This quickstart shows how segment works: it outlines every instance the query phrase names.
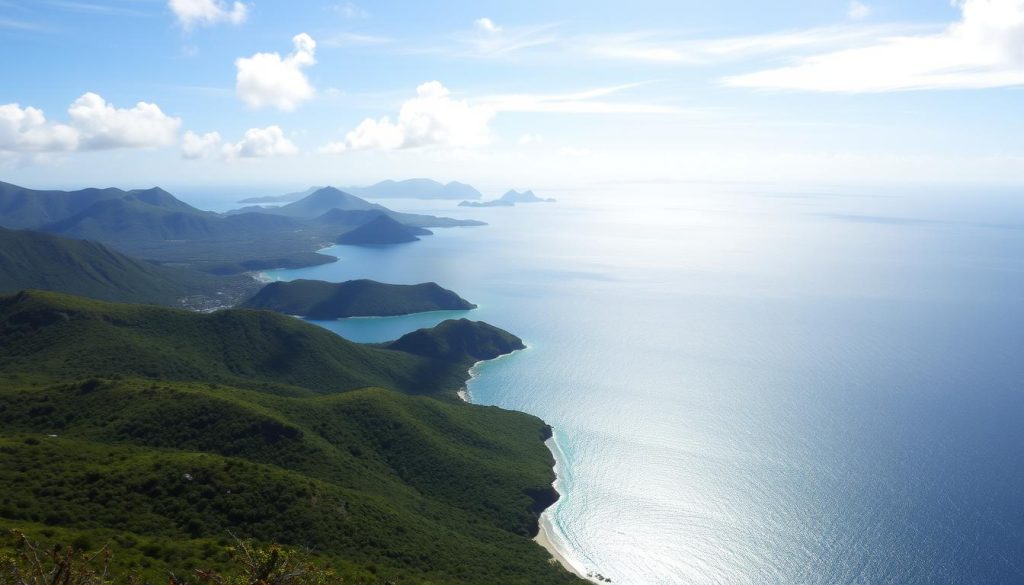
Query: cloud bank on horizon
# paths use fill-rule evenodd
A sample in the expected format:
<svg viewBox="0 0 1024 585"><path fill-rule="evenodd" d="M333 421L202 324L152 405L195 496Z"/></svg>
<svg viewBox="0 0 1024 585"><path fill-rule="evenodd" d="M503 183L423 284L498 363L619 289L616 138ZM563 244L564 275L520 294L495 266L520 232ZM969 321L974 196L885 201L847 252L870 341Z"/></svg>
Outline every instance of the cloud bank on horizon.
<svg viewBox="0 0 1024 585"><path fill-rule="evenodd" d="M614 19L587 25L552 16L464 14L453 29L442 25L402 29L399 15L382 15L350 2L334 2L297 14L249 2L220 0L166 0L162 23L174 52L146 46L139 58L162 59L175 71L171 86L161 78L137 79L115 67L90 69L87 75L67 75L78 96L61 116L48 116L30 92L18 96L18 88L48 85L40 70L20 69L18 81L0 92L0 163L17 170L56 163L69 167L84 151L161 152L176 146L177 155L152 165L168 169L200 159L209 162L300 157L303 167L323 175L348 156L366 168L382 169L398 160L452 170L471 153L481 168L535 161L538 168L552 173L557 159L567 168L597 168L605 173L633 174L705 171L708 152L734 152L737 158L763 156L798 169L815 156L839 170L868 165L877 155L856 144L869 138L853 129L846 145L813 129L849 122L827 116L835 98L813 96L914 93L927 110L944 91L971 92L979 100L1003 100L1001 90L1024 86L1024 0L955 0L942 9L943 2L921 2L946 18L889 19L895 6L880 1L836 0L835 18L791 27L737 26L742 34L700 35L670 28L671 19L618 31ZM14 0L16 18L0 18L0 42L13 43L28 37L45 46L49 35L73 24L60 18L60 9ZM893 153L910 170L956 155L907 138ZM1007 170L1024 159L1024 146L1003 144L996 154L979 147L969 155L996 165L1003 175L1024 178ZM968 123L954 109L935 112L931 133ZM779 144L757 150L767 124L776 124ZM866 105L859 125L885 122ZM275 39L292 41L288 54L273 50ZM110 11L105 18L130 18L129 11ZM116 101L136 104L118 107L101 96L110 93ZM771 95L790 94L791 107ZM732 165L719 164L720 174L734 172ZM234 102L224 99L233 80Z"/></svg>

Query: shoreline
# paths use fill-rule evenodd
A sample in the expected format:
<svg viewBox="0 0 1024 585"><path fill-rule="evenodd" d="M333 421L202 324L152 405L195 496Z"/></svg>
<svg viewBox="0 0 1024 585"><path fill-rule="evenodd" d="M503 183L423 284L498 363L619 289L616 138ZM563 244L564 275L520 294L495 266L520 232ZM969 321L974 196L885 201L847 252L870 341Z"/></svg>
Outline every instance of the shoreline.
<svg viewBox="0 0 1024 585"><path fill-rule="evenodd" d="M550 534L549 521L542 512L542 516L539 523L539 529L538 534L532 539L538 544L548 551L554 561L561 565L566 570L587 581L592 581L583 572L575 567L561 551L555 543Z"/></svg>
<svg viewBox="0 0 1024 585"><path fill-rule="evenodd" d="M594 582L585 569L577 566L572 562L564 549L564 540L551 518L552 509L560 503L557 501L542 512L538 519L538 534L532 539L546 549L554 560L561 565L568 571L585 580ZM555 479L552 485L561 500L563 494L559 488L561 480L560 468L562 464L562 452L558 444L553 428L551 438L545 442L555 461L553 468Z"/></svg>
<svg viewBox="0 0 1024 585"><path fill-rule="evenodd" d="M556 562L569 572L587 581L594 582L591 578L587 576L585 571L575 566L569 559L560 547L558 543L562 540L550 519L549 511L559 503L557 501L540 513L538 520L538 533L531 539L549 552L552 561ZM525 348L490 360L481 360L472 365L469 370L469 377L464 384L463 388L457 391L458 398L467 403L473 404L472 396L469 390L469 383L477 378L477 370L479 365L505 357L530 349L530 345L524 342ZM553 430L551 438L544 442L555 461L553 468L555 479L552 485L561 500L562 494L558 489L560 480L559 469L561 465L560 453Z"/></svg>

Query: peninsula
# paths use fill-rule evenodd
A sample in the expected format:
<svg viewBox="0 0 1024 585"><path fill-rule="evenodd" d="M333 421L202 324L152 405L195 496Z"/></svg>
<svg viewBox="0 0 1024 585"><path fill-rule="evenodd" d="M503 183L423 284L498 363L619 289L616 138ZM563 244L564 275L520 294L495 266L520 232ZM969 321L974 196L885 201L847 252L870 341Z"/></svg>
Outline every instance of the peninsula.
<svg viewBox="0 0 1024 585"><path fill-rule="evenodd" d="M363 279L338 283L310 280L298 280L287 282L274 282L266 285L255 295L239 306L243 308L263 309L320 320L367 316L391 316L442 310L470 310L477 307L452 291L443 288L433 282L413 285L386 284Z"/></svg>

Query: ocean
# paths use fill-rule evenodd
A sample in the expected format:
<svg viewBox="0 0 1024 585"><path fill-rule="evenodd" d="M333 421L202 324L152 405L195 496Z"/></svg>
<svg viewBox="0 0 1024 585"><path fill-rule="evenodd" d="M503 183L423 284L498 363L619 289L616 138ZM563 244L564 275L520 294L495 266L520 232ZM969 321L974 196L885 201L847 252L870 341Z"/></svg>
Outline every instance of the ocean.
<svg viewBox="0 0 1024 585"><path fill-rule="evenodd" d="M440 229L419 243L380 248L334 247L337 264L268 273L274 279L310 278L335 281L366 277L392 283L436 282L480 306L473 311L317 323L355 341L383 341L454 316L487 321L523 337L529 349L477 367L468 389L472 401L534 413L555 427L562 497L545 517L573 566L625 585L686 584L823 584L1024 583L1024 202L1016 192L899 188L786 190L775 185L626 185L543 195L559 197L559 203L487 209L457 208L453 202L382 201L395 209L486 220L487 227Z"/></svg>

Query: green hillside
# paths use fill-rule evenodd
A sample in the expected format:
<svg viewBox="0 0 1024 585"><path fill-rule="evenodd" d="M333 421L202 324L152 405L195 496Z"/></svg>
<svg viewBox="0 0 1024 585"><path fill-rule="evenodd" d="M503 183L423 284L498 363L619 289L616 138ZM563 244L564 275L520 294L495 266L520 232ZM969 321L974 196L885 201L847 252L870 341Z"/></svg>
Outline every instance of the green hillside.
<svg viewBox="0 0 1024 585"><path fill-rule="evenodd" d="M34 190L0 181L0 226L15 229L32 228L63 219L80 212L97 202L126 196L129 192L114 188L100 189L93 188L74 191Z"/></svg>
<svg viewBox="0 0 1024 585"><path fill-rule="evenodd" d="M167 569L186 574L194 567L220 567L228 534L305 549L338 569L346 583L556 584L577 582L532 541L538 511L553 501L551 456L541 441L550 433L541 420L525 414L466 404L451 398L450 387L415 385L419 370L446 369L473 359L469 354L436 360L404 352L356 345L296 319L267 312L234 310L208 315L151 307L116 305L50 293L27 292L0 301L0 525L25 529L33 538L108 544L121 565L138 567L153 580L166 580Z"/></svg>
<svg viewBox="0 0 1024 585"><path fill-rule="evenodd" d="M229 305L257 287L252 279L240 276L219 278L181 268L166 267L128 257L98 243L64 238L36 232L0 228L0 293L7 294L30 288L61 292L105 300L198 308Z"/></svg>
<svg viewBox="0 0 1024 585"><path fill-rule="evenodd" d="M126 191L118 189L86 189L78 191L42 191L0 182L0 226L12 229L31 229L71 238L97 241L136 258L191 266L202 271L223 275L263 269L304 267L336 261L335 257L315 253L319 249L331 245L339 236L385 214L414 235L430 234L426 226L444 227L482 224L481 222L396 212L332 188L320 189L301 200L281 208L267 209L257 207L221 214L200 210L181 201L160 188Z"/></svg>
<svg viewBox="0 0 1024 585"><path fill-rule="evenodd" d="M240 306L245 308L266 309L286 314L326 320L358 316L389 316L441 310L468 310L476 307L453 292L433 283L410 285L386 284L364 279L337 283L301 279L288 282L276 282L265 285L259 292Z"/></svg>
<svg viewBox="0 0 1024 585"><path fill-rule="evenodd" d="M414 242L419 240L414 229L404 225L388 216L380 216L337 237L336 243L347 245L385 245Z"/></svg>
<svg viewBox="0 0 1024 585"><path fill-rule="evenodd" d="M434 360L451 361L462 363L492 359L525 348L523 341L503 330L485 323L464 319L445 321L432 328L414 331L387 345L387 348L422 356Z"/></svg>

